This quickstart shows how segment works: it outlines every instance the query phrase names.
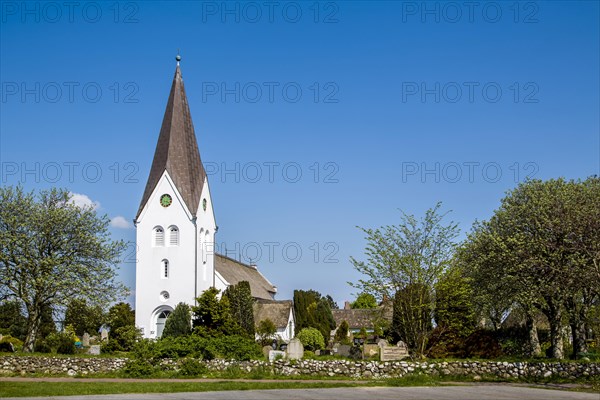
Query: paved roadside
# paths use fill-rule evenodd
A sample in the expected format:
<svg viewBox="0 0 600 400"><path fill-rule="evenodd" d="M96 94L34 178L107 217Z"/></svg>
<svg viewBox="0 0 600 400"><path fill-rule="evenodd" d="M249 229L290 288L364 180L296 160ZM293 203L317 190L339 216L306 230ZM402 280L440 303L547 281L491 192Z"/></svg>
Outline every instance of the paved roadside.
<svg viewBox="0 0 600 400"><path fill-rule="evenodd" d="M378 400L427 400L431 399L448 400L563 400L598 400L599 394L593 393L569 392L565 391L505 385L469 385L467 386L421 387L364 387L321 389L285 389L207 392L191 393L141 394L96 395L86 396L69 396L22 398L14 398L14 400L71 400L75 399L90 400L283 400L365 400L369 399Z"/></svg>

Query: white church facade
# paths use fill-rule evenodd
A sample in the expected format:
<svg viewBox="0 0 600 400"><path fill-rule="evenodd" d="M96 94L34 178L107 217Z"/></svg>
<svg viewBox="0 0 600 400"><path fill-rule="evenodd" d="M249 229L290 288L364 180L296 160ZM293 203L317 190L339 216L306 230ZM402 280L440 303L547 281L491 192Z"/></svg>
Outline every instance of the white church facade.
<svg viewBox="0 0 600 400"><path fill-rule="evenodd" d="M273 300L277 289L259 272L258 268L215 253L214 246L217 227L207 176L201 160L179 64L179 55L176 69L148 179L135 220L137 252L136 268L135 305L136 324L146 338L160 338L167 317L180 301L193 306L196 297L211 286L223 291L227 286L244 280L250 283L252 294L255 299Z"/></svg>

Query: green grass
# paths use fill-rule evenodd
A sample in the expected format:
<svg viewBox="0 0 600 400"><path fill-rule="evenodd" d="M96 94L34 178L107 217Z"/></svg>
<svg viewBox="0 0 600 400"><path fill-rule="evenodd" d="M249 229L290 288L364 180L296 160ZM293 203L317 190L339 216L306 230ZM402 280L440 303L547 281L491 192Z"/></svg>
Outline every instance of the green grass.
<svg viewBox="0 0 600 400"><path fill-rule="evenodd" d="M317 382L306 382L301 379L321 379L317 377L303 377L295 381L239 381L225 380L216 382L196 381L182 382L181 380L168 382L113 381L99 382L76 378L71 381L63 382L0 381L0 397L33 397L40 396L110 394L135 393L163 393L235 390L284 389L331 388L339 387L378 386L400 387L417 386L438 386L462 384L473 382L472 378L461 376L442 376L434 377L427 375L408 375L401 378L393 378L377 380L353 381L344 382L321 380ZM577 383L589 385L571 388L570 390L600 393L599 379L593 378L587 381L581 381ZM504 382L515 383L517 380L505 380L489 377L482 377L482 382Z"/></svg>
<svg viewBox="0 0 600 400"><path fill-rule="evenodd" d="M231 390L285 389L327 388L357 386L353 383L313 382L237 382L233 381L213 382L90 382L83 381L63 382L12 382L0 382L0 397L52 396L106 394L135 393L159 393L192 392Z"/></svg>

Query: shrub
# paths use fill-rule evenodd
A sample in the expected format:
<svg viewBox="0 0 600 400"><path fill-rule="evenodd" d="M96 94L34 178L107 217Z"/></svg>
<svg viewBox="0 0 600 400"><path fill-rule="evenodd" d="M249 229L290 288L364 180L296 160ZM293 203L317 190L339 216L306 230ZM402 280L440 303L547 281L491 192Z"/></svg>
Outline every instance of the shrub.
<svg viewBox="0 0 600 400"><path fill-rule="evenodd" d="M304 350L303 358L306 359L315 359L315 353L313 351L307 350L305 352Z"/></svg>
<svg viewBox="0 0 600 400"><path fill-rule="evenodd" d="M307 349L313 351L318 349L322 349L325 345L325 342L323 336L319 330L315 328L309 328L303 328L297 335L297 337Z"/></svg>
<svg viewBox="0 0 600 400"><path fill-rule="evenodd" d="M36 342L34 348L35 351L41 353L50 353L53 351L46 340L39 340L37 341Z"/></svg>
<svg viewBox="0 0 600 400"><path fill-rule="evenodd" d="M10 336L12 335L6 335L8 336L4 336L0 342L1 343L10 343L14 349L15 351L21 349L23 345L23 341L15 337ZM11 346L8 346L4 345L7 348ZM4 351L6 350L1 350Z"/></svg>
<svg viewBox="0 0 600 400"><path fill-rule="evenodd" d="M224 358L231 358L237 360L245 361L253 359L261 359L263 356L260 346L253 340L246 337L233 335L235 336L230 336L216 337L209 340L207 348L208 350L213 352L216 356Z"/></svg>
<svg viewBox="0 0 600 400"><path fill-rule="evenodd" d="M72 337L68 334L60 333L62 334L58 334L59 338L58 337L57 353L62 354L74 354L76 349L75 344L75 343Z"/></svg>
<svg viewBox="0 0 600 400"><path fill-rule="evenodd" d="M179 368L179 374L183 376L189 376L187 377L196 376L200 376L206 374L208 370L207 366L203 363L196 359L190 358L186 358L181 361Z"/></svg>
<svg viewBox="0 0 600 400"><path fill-rule="evenodd" d="M126 362L123 371L127 376L137 378L147 377L152 375L158 371L158 367L150 362L150 360L138 359L131 359Z"/></svg>
<svg viewBox="0 0 600 400"><path fill-rule="evenodd" d="M276 333L277 329L275 325L271 320L267 318L267 319L260 321L257 327L256 332L258 335L261 346L270 345L273 337Z"/></svg>
<svg viewBox="0 0 600 400"><path fill-rule="evenodd" d="M111 335L108 341L104 347L103 345L103 352L110 353L117 351L131 351L136 343L141 340L142 336L140 330L134 326L128 325L117 328Z"/></svg>
<svg viewBox="0 0 600 400"><path fill-rule="evenodd" d="M334 341L343 344L350 344L349 334L348 336L349 328L348 324L345 320L340 323L340 324L337 329L334 337Z"/></svg>
<svg viewBox="0 0 600 400"><path fill-rule="evenodd" d="M5 342L4 341L0 342L0 352L14 352L15 350L13 344L9 342Z"/></svg>
<svg viewBox="0 0 600 400"><path fill-rule="evenodd" d="M192 336L169 337L161 339L157 341L142 340L135 345L131 354L135 359L144 360L157 364L160 359L169 358L189 358L210 360L217 357L229 359L242 360L258 359L262 357L262 352L259 345L252 340L248 338L240 336L228 336L207 338L190 335Z"/></svg>
<svg viewBox="0 0 600 400"><path fill-rule="evenodd" d="M457 331L451 329L447 329L438 326L432 331L428 342L426 354L431 358L436 358L459 357L464 353L465 343L465 338L460 336Z"/></svg>
<svg viewBox="0 0 600 400"><path fill-rule="evenodd" d="M470 358L496 358L502 355L502 350L500 345L493 332L485 329L478 329L466 338L464 345L464 351L461 357Z"/></svg>
<svg viewBox="0 0 600 400"><path fill-rule="evenodd" d="M163 332L161 337L170 337L186 336L191 334L191 320L190 309L188 305L182 302L177 305L172 313L167 318Z"/></svg>

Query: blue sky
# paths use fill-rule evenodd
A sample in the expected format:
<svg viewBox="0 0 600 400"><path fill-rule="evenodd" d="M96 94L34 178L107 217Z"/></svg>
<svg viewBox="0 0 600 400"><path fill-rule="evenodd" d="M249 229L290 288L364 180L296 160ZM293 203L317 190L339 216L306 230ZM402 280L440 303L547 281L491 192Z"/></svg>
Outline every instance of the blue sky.
<svg viewBox="0 0 600 400"><path fill-rule="evenodd" d="M22 183L28 190L62 186L98 204L98 211L114 219L113 237L133 242L136 234L130 225L139 205L159 131L179 49L183 59L181 65L202 158L208 171L219 231L216 244L234 257L253 258L263 273L279 288L279 299L291 298L293 289L314 289L332 295L340 305L356 291L345 283L359 279L348 257L362 258L365 242L356 226L375 227L399 222L399 209L418 216L439 201L465 232L475 219L488 219L505 192L530 175L537 178L581 178L600 173L599 2L478 2L472 9L463 2L228 2L81 2L71 9L62 2L31 2L1 1L0 6L0 154L2 186ZM134 287L135 266L129 254L119 273L125 284Z"/></svg>

